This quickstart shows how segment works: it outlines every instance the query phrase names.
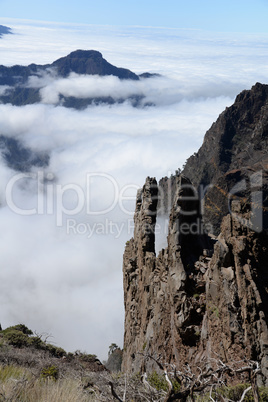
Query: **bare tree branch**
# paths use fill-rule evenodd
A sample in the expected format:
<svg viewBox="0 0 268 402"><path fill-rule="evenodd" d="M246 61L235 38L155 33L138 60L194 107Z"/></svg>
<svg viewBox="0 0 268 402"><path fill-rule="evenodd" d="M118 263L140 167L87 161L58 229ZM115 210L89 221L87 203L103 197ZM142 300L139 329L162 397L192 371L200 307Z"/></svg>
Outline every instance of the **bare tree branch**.
<svg viewBox="0 0 268 402"><path fill-rule="evenodd" d="M247 392L253 388L251 386L246 389L244 391L242 395L240 400L238 401L241 402L243 401L245 397Z"/></svg>
<svg viewBox="0 0 268 402"><path fill-rule="evenodd" d="M114 386L112 382L110 380L109 384L111 388L111 392L114 398L116 398L118 401L123 402L124 402L117 394L114 389Z"/></svg>

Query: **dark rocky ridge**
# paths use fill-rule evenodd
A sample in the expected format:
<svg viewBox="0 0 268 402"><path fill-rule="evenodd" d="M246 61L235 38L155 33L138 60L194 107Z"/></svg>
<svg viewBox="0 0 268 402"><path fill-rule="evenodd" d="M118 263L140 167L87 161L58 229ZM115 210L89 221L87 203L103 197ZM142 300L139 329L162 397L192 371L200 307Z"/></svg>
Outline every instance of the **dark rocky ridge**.
<svg viewBox="0 0 268 402"><path fill-rule="evenodd" d="M234 104L222 113L206 134L202 145L198 152L188 159L183 172L193 183L197 187L201 185L205 186L212 185L206 193L204 203L204 219L213 225L215 233L218 235L222 219L229 211L228 195L236 184L245 180L247 188L236 191L236 195L248 200L255 186L251 186L250 179L259 171L262 175L262 186L259 186L259 190L263 190L263 206L265 213L268 206L267 189L268 177L268 86L258 83L249 90L245 90L237 96ZM268 228L267 214L264 213L264 225Z"/></svg>
<svg viewBox="0 0 268 402"><path fill-rule="evenodd" d="M3 35L8 34L12 34L12 32L11 28L1 25L0 26L0 39Z"/></svg>
<svg viewBox="0 0 268 402"><path fill-rule="evenodd" d="M44 66L42 67L46 69L50 67L55 67L59 76L66 77L72 72L79 74L99 75L102 76L112 75L117 77L123 79L139 80L139 77L134 73L127 69L122 68L118 68L109 63L103 58L101 53L97 51L91 50L76 50L65 57L58 59L50 65Z"/></svg>
<svg viewBox="0 0 268 402"><path fill-rule="evenodd" d="M60 58L51 64L43 65L31 64L28 66L22 66L18 65L10 67L0 65L0 85L6 85L11 87L4 95L0 96L0 103L10 103L17 106L36 103L40 102L39 88L31 88L27 87L27 83L30 76L39 76L47 72L49 74L53 73L57 77L66 78L72 72L77 74L107 76L115 76L122 80L132 80L136 81L154 76L154 74L144 73L139 76L127 69L114 66L105 60L100 52L93 50L77 50L64 57ZM108 97L99 97L82 99L78 98L61 96L61 104L66 107L73 107L77 109L81 109L93 103L106 103L111 104L125 101L126 99L115 100L112 96ZM133 106L137 106L141 100L139 96L133 96L129 98Z"/></svg>
<svg viewBox="0 0 268 402"><path fill-rule="evenodd" d="M230 199L243 198L245 202L249 201L253 191L263 191L263 227L268 228L268 130L268 85L257 83L251 89L241 92L236 98L234 104L221 113L217 120L206 133L202 145L198 151L187 160L182 173L190 179L203 200L203 213L204 221L212 227L214 234L219 235L222 218L230 211ZM174 181L175 175L170 178L161 179L159 185L163 193L170 197L162 197L160 205L163 213L170 210L175 192ZM258 171L262 180L262 185L254 185L254 176L258 177ZM241 182L240 188L234 187Z"/></svg>
<svg viewBox="0 0 268 402"><path fill-rule="evenodd" d="M0 135L0 151L7 165L12 169L18 171L25 172L30 171L33 166L38 167L44 167L48 166L49 162L49 154L36 152L31 149L26 147L18 140L14 138L10 138L2 135Z"/></svg>
<svg viewBox="0 0 268 402"><path fill-rule="evenodd" d="M137 75L129 70L122 68L118 68L107 62L102 56L100 52L92 50L77 50L64 57L57 60L50 64L43 65L31 64L27 66L16 65L11 67L7 67L2 65L0 67L0 85L5 85L26 84L30 75L39 75L46 70L53 69L58 76L63 78L68 76L72 72L79 74L99 75L102 76L113 75L121 79L129 79L138 80L139 78Z"/></svg>
<svg viewBox="0 0 268 402"><path fill-rule="evenodd" d="M126 245L123 263L125 322L123 369L136 372L144 369L144 359L138 352L162 357L162 362L176 363L180 369L186 362L194 368L201 359L209 364L214 357L228 363L246 358L259 361L263 375L257 380L268 385L268 235L265 218L263 227L252 224L256 216L266 217L267 187L267 135L268 107L267 102L268 86L257 84L249 91L243 91L236 99L234 105L224 111L206 134L203 144L199 151L187 161L183 175L178 173L170 178L163 178L157 186L155 179L147 178L145 185L138 195L134 220L135 224L134 236ZM154 232L157 213L170 211L168 245L156 257L154 243ZM212 222L220 234L217 239L210 237L203 222L201 205L202 197L190 199L195 193L195 185L214 183L205 196L205 223ZM228 192L243 179L250 186L236 189L236 197L230 197L227 205ZM256 208L250 193L252 189L263 196ZM196 227L198 221L199 232L184 229ZM147 369L154 365L152 361L146 365ZM208 206L213 202L214 208Z"/></svg>

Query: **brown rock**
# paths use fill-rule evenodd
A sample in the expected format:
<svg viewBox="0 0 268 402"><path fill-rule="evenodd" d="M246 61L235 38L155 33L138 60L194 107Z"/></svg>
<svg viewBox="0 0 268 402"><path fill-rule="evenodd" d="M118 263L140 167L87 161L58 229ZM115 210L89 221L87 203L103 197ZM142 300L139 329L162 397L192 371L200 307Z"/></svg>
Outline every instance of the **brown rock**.
<svg viewBox="0 0 268 402"><path fill-rule="evenodd" d="M221 358L226 364L245 358L259 361L268 385L268 340L267 321L268 309L267 289L268 255L267 250L268 238L266 233L257 233L248 228L234 215L227 215L223 220L221 233L217 240L211 260L207 263L198 260L207 259L203 254L203 249L211 250L211 240L207 235L186 233L180 229L182 224L193 224L201 218L194 202L186 207L185 200L189 201L190 184L183 176L178 179L178 189L170 217L168 240L168 247L156 257L154 250L154 227L156 216L157 203L155 199L157 192L155 180L147 178L144 188L138 195L135 216L135 234L125 248L123 269L124 277L125 322L123 370L136 372L144 370L144 359L142 354L148 353L154 356L161 356L162 360L168 363L176 362L179 367L186 362L193 366L201 359ZM189 216L183 214L184 210L194 208L197 213ZM241 213L241 207L235 202L232 212ZM195 267L206 265L205 273ZM147 369L153 368L153 362L147 362ZM245 213L244 218L249 218Z"/></svg>

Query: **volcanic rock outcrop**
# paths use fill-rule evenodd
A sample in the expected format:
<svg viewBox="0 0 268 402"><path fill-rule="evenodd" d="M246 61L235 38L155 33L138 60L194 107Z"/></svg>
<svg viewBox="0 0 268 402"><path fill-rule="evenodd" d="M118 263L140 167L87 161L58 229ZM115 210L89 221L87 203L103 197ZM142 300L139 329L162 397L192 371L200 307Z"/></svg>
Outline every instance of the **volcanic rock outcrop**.
<svg viewBox="0 0 268 402"><path fill-rule="evenodd" d="M238 96L234 105L226 110L207 133L203 145L197 154L188 160L183 174L177 174L170 179L162 179L158 185L155 179L147 178L144 186L137 196L134 237L126 244L123 263L125 318L123 369L127 371L142 371L145 367L144 355L161 356L162 362L176 363L179 367L187 363L194 367L201 361L211 362L214 358L230 363L246 358L259 362L262 373L258 382L268 385L268 332L267 328L268 302L268 236L265 224L265 203L267 199L266 174L266 159L268 108L266 104L268 87L257 84L250 91L246 91ZM159 205L166 208L167 202L161 198L172 198L172 206L170 211L167 247L156 256L155 249L155 227ZM206 195L213 195L214 208L203 223L204 193L198 191L198 184L206 184L213 184ZM219 229L217 238L209 233L211 220ZM146 363L146 370L155 364L152 359ZM215 197L217 192L224 195L223 199ZM168 187L171 194L165 194ZM225 210L222 202L227 202ZM173 182L168 186L168 180Z"/></svg>
<svg viewBox="0 0 268 402"><path fill-rule="evenodd" d="M250 196L256 187L264 193L262 203L264 214L264 224L268 229L268 220L267 216L268 202L268 102L268 85L257 83L249 90L245 90L237 96L234 104L223 112L205 135L203 143L199 151L188 159L183 172L193 183L197 188L201 186L204 194L204 220L213 226L214 233L219 234L221 220L229 211L229 199L243 196L245 203L249 201ZM258 171L262 176L262 183L256 183L255 175ZM235 187L237 183L241 184Z"/></svg>
<svg viewBox="0 0 268 402"><path fill-rule="evenodd" d="M231 200L243 198L244 203L249 203L252 195L257 191L262 191L263 227L268 228L268 109L268 85L257 83L249 90L244 90L236 98L234 104L221 113L217 120L206 133L202 145L198 151L187 160L182 173L188 177L196 188L202 201L202 209L204 221L210 226L212 232L218 236L223 217L229 213ZM168 196L161 197L159 209L163 212L169 213L176 190L175 176L160 179L159 186Z"/></svg>

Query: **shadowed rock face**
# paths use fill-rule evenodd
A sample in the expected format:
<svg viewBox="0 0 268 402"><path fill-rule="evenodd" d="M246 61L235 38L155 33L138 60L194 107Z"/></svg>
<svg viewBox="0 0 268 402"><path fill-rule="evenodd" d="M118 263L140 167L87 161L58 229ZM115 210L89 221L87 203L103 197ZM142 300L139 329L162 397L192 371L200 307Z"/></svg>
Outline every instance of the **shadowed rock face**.
<svg viewBox="0 0 268 402"><path fill-rule="evenodd" d="M59 59L50 64L44 65L31 64L28 66L22 66L18 65L10 67L0 66L0 73L1 71L0 82L1 85L6 85L25 84L31 75L36 75L41 72L48 70L54 69L56 74L60 77L67 77L72 72L79 74L97 75L104 76L113 75L121 79L126 79L139 80L139 76L127 69L122 68L118 68L107 62L102 56L100 52L92 50L78 50L71 53L67 56Z"/></svg>
<svg viewBox="0 0 268 402"><path fill-rule="evenodd" d="M66 77L72 72L79 74L99 75L102 76L112 75L116 76L121 79L126 79L139 80L139 77L128 69L118 68L109 63L103 58L101 53L97 51L91 50L78 50L71 53L67 56L59 59L52 63L51 67L56 67L58 74L63 77Z"/></svg>
<svg viewBox="0 0 268 402"><path fill-rule="evenodd" d="M180 366L187 362L194 366L202 359L209 360L217 357L228 363L245 358L257 360L261 363L262 371L268 381L268 351L267 312L268 300L267 294L268 282L268 237L266 232L258 233L244 226L235 214L249 219L250 211L244 211L239 201L232 201L232 215L228 215L223 219L220 236L214 241L206 234L188 234L185 229L186 225L190 227L201 218L198 212L188 216L183 213L198 210L194 200L189 206L189 190L183 186L190 181L184 177L177 177L177 190L170 216L168 240L168 247L156 256L154 250L154 228L157 206L154 200L157 194L156 179L147 179L142 191L138 193L135 217L135 228L134 237L126 245L123 262L125 323L123 370L136 372L144 369L144 359L140 353L162 356L162 360L168 363L175 362ZM148 362L147 369L152 368L154 363Z"/></svg>
<svg viewBox="0 0 268 402"><path fill-rule="evenodd" d="M179 358L178 347L186 354L189 347L196 347L199 338L196 334L200 328L205 307L197 308L198 302L194 297L195 292L204 292L205 284L202 272L195 267L199 262L199 258L203 259L203 251L212 248L212 242L206 234L200 236L191 232L191 227L201 220L198 202L195 198L191 202L188 198L193 196L190 181L181 175L177 180L177 190L173 207L170 216L168 240L168 247L160 252L157 258L154 251L154 227L157 210L156 198L158 193L155 179L147 178L145 185L137 197L134 238L127 243L124 256L123 270L124 274L125 315L125 334L123 368L127 370L132 369L137 372L142 364L142 357L136 352L160 353L168 363Z"/></svg>
<svg viewBox="0 0 268 402"><path fill-rule="evenodd" d="M185 167L184 174L162 179L158 187L155 179L147 178L145 185L137 197L134 237L126 244L123 262L125 322L123 369L129 371L139 371L145 368L142 353L161 356L164 363L176 362L179 367L187 362L194 367L202 359L209 362L215 357L229 363L245 358L259 361L263 375L258 382L268 384L268 333L267 329L268 303L268 237L264 218L263 226L260 217L265 218L267 194L266 179L266 122L268 115L266 103L268 87L258 84L250 91L246 91L238 96L234 105L226 110L207 133L204 142L197 155L190 158ZM190 185L207 184L210 180L215 184L214 193L208 193L215 205L208 216L205 209L205 218L220 225L217 239L208 235L202 218L201 197L194 197L196 190ZM154 229L157 211L161 212L170 210L167 246L156 256L154 250ZM226 209L223 202L231 188L235 189L235 196L230 197ZM153 201L158 193L161 197L160 205ZM146 362L146 369L152 368L154 362ZM261 194L261 200L252 196L252 188L256 195ZM168 198L172 199L171 210L168 204ZM251 143L245 143L243 138L251 139ZM199 231L185 230L198 227ZM184 175L188 172L193 181ZM225 196L217 198L216 192ZM145 223L149 233L144 232ZM165 191L170 193L163 197ZM258 204L260 200L264 205Z"/></svg>
<svg viewBox="0 0 268 402"><path fill-rule="evenodd" d="M202 327L200 353L211 356L213 348L217 347L218 352L223 360L237 360L244 357L261 362L262 371L266 378L266 386L268 382L268 333L267 329L268 307L268 237L267 232L257 233L246 227L236 218L236 214L243 215L245 219L249 219L250 212L243 211L240 201L232 201L232 214L225 217L222 222L220 235L214 249L214 253L210 262L206 278L206 313Z"/></svg>
<svg viewBox="0 0 268 402"><path fill-rule="evenodd" d="M215 234L219 234L220 226L222 219L229 211L230 204L228 197L236 184L241 183L240 189L235 190L234 196L244 197L246 202L254 189L262 190L264 196L263 203L264 209L268 207L268 122L268 86L258 83L250 90L244 91L238 95L233 105L225 110L207 132L202 145L198 152L188 159L183 172L197 188L201 185L204 189L208 185L204 200L204 221L212 224ZM262 173L262 185L252 185L251 178L258 172ZM267 214L264 214L264 224L268 228ZM243 179L245 182L242 186Z"/></svg>

